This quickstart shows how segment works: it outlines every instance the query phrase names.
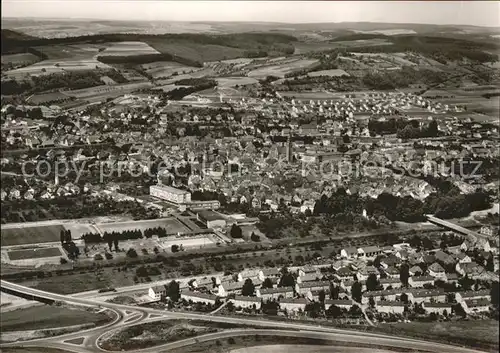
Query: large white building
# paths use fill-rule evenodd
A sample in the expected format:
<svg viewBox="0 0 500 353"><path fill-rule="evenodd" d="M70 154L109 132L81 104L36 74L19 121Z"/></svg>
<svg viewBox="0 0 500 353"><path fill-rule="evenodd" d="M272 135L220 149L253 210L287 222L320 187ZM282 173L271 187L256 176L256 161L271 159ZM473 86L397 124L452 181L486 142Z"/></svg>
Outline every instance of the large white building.
<svg viewBox="0 0 500 353"><path fill-rule="evenodd" d="M191 193L187 191L164 185L160 184L150 186L150 195L159 198L176 204L189 203L191 202Z"/></svg>

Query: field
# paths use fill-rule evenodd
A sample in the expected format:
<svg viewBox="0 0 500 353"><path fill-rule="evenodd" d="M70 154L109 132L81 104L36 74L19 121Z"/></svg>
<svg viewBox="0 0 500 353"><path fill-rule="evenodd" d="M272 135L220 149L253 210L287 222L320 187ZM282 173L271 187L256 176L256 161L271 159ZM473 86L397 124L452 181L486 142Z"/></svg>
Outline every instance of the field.
<svg viewBox="0 0 500 353"><path fill-rule="evenodd" d="M330 70L325 70L310 72L309 71L308 76L312 77L323 76L338 77L345 76L349 76L349 74L345 71L341 69L332 69Z"/></svg>
<svg viewBox="0 0 500 353"><path fill-rule="evenodd" d="M218 82L218 87L233 87L237 85L241 86L244 85L248 85L258 83L256 79L248 77L220 77L222 78L218 78L214 79Z"/></svg>
<svg viewBox="0 0 500 353"><path fill-rule="evenodd" d="M62 225L51 225L47 226L33 227L9 228L1 228L1 247L19 245L36 244L52 242L60 242L60 231L63 229Z"/></svg>
<svg viewBox="0 0 500 353"><path fill-rule="evenodd" d="M148 228L162 227L166 229L168 234L187 233L192 231L175 218L165 219L146 221L133 221L129 222L109 223L104 223L95 225L103 232L108 232L129 230L133 230L137 229L143 231Z"/></svg>
<svg viewBox="0 0 500 353"><path fill-rule="evenodd" d="M355 40L349 41L327 42L301 42L295 43L295 50L294 54L304 54L310 52L322 51L335 49L340 48L367 47L366 46L392 45L392 43L384 39L371 39L367 40Z"/></svg>
<svg viewBox="0 0 500 353"><path fill-rule="evenodd" d="M130 83L112 86L104 85L94 87L75 90L64 91L63 93L71 97L87 99L92 98L96 98L103 99L107 97L117 96L125 94L143 88L148 88L153 85L149 82L140 82L136 83Z"/></svg>
<svg viewBox="0 0 500 353"><path fill-rule="evenodd" d="M178 43L173 43L162 41L153 41L147 41L154 49L162 53L167 53L197 61L201 63L221 60L238 58L243 56L244 50L237 48L223 46L210 44L202 44L186 42Z"/></svg>
<svg viewBox="0 0 500 353"><path fill-rule="evenodd" d="M104 50L99 53L99 56L123 56L140 55L159 54L159 52L151 47L147 44L142 42L119 42L115 43L112 43Z"/></svg>
<svg viewBox="0 0 500 353"><path fill-rule="evenodd" d="M2 331L37 330L92 323L101 324L108 321L109 317L103 313L99 314L84 310L73 309L46 305L4 312L0 316Z"/></svg>
<svg viewBox="0 0 500 353"><path fill-rule="evenodd" d="M492 320L471 320L469 321L443 322L430 323L420 322L389 324L380 325L374 330L395 334L422 338L430 340L441 341L478 348L486 348L490 350L498 351L499 339L499 328L498 321Z"/></svg>
<svg viewBox="0 0 500 353"><path fill-rule="evenodd" d="M95 232L95 230L91 225L85 224L71 223L73 224L65 224L63 225L65 229L71 231L72 236L75 240L76 239L80 238L83 234L91 232Z"/></svg>
<svg viewBox="0 0 500 353"><path fill-rule="evenodd" d="M216 244L210 237L206 236L199 236L197 237L188 237L178 238L174 237L162 238L159 242L165 249L169 249L173 245L181 245L185 248L199 248L208 246L212 246Z"/></svg>
<svg viewBox="0 0 500 353"><path fill-rule="evenodd" d="M294 60L289 60L273 65L269 65L260 67L249 72L247 76L254 78L265 78L268 76L274 76L282 78L287 74L302 69L310 67L318 62L317 60L313 59L292 59Z"/></svg>
<svg viewBox="0 0 500 353"><path fill-rule="evenodd" d="M8 251L8 255L9 259L14 261L17 260L21 260L34 259L50 257L59 257L62 255L60 249L56 247L50 248L40 248L28 249Z"/></svg>
<svg viewBox="0 0 500 353"><path fill-rule="evenodd" d="M176 62L168 61L161 61L159 62L150 63L146 64L143 64L142 67L149 75L156 79L162 77L169 77L173 75L171 74L178 73L186 73L194 71L200 69L198 68L184 65Z"/></svg>
<svg viewBox="0 0 500 353"><path fill-rule="evenodd" d="M43 104L49 102L54 102L67 100L70 98L69 97L59 92L53 92L49 93L35 94L28 99L29 102L36 105L39 104Z"/></svg>
<svg viewBox="0 0 500 353"><path fill-rule="evenodd" d="M111 67L98 61L92 57L87 59L77 59L61 60L57 59L51 60L44 60L29 66L8 71L5 72L6 75L17 80L25 78L24 77L45 75L57 73L63 73L66 71L77 71L92 70L97 68L106 69L111 69Z"/></svg>
<svg viewBox="0 0 500 353"><path fill-rule="evenodd" d="M23 53L21 54L20 54L1 55L1 62L2 64L6 64L10 63L13 65L18 65L29 64L34 63L40 60L36 55L29 53Z"/></svg>

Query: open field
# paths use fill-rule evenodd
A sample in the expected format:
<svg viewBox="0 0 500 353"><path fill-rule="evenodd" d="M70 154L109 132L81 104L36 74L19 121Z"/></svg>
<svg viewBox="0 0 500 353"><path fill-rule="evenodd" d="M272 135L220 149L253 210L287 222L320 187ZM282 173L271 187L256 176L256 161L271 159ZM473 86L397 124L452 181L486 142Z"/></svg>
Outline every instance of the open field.
<svg viewBox="0 0 500 353"><path fill-rule="evenodd" d="M384 39L374 38L376 39L358 40L346 41L330 42L326 41L324 42L302 42L294 43L295 49L294 54L304 54L310 52L322 51L335 49L340 48L350 48L371 46L388 45L392 45L392 43Z"/></svg>
<svg viewBox="0 0 500 353"><path fill-rule="evenodd" d="M56 247L52 247L50 248L40 248L28 249L8 251L8 256L11 261L19 260L36 259L40 258L53 257L59 257L62 255L60 249Z"/></svg>
<svg viewBox="0 0 500 353"><path fill-rule="evenodd" d="M121 56L140 55L159 54L159 52L151 47L147 44L142 42L119 42L115 43L112 43L104 50L99 53L99 56Z"/></svg>
<svg viewBox="0 0 500 353"><path fill-rule="evenodd" d="M96 98L103 99L109 97L114 97L128 93L143 88L148 88L153 85L149 82L139 82L137 83L130 83L111 86L105 85L75 90L70 90L62 92L66 95L77 98L86 99Z"/></svg>
<svg viewBox="0 0 500 353"><path fill-rule="evenodd" d="M218 82L218 87L233 87L237 85L242 86L242 85L246 85L258 83L259 82L255 79L250 77L220 77L222 78L218 78L214 79Z"/></svg>
<svg viewBox="0 0 500 353"><path fill-rule="evenodd" d="M60 231L63 230L62 225L46 225L48 226L33 227L29 227L1 229L1 246L10 246L19 245L36 244L52 242L60 242Z"/></svg>
<svg viewBox="0 0 500 353"><path fill-rule="evenodd" d="M181 233L186 233L192 231L175 218L170 218L168 219L163 219L143 221L120 222L118 223L104 223L95 225L103 232L108 232L129 230L133 230L137 229L143 231L148 228L162 227L166 228L167 232L172 234Z"/></svg>
<svg viewBox="0 0 500 353"><path fill-rule="evenodd" d="M341 69L332 69L330 70L325 70L309 72L308 75L308 76L312 77L323 76L338 77L345 76L349 76L349 74L345 71Z"/></svg>
<svg viewBox="0 0 500 353"><path fill-rule="evenodd" d="M293 59L295 60L290 60L279 63L275 65L270 65L262 66L249 72L247 76L254 78L265 78L268 76L274 76L282 78L287 74L299 70L307 68L312 66L318 62L318 60L312 59Z"/></svg>
<svg viewBox="0 0 500 353"><path fill-rule="evenodd" d="M381 324L374 329L375 331L404 336L408 336L449 343L469 346L477 348L483 348L494 351L498 351L499 341L499 326L498 321L492 320L471 320L469 321L431 322L419 322L388 324Z"/></svg>
<svg viewBox="0 0 500 353"><path fill-rule="evenodd" d="M92 323L99 324L109 321L109 317L103 313L95 313L90 311L54 306L45 305L15 310L7 312L3 312L0 316L0 320L2 331L37 330Z"/></svg>
<svg viewBox="0 0 500 353"><path fill-rule="evenodd" d="M185 249L190 247L195 248L199 248L208 246L212 246L216 244L213 239L207 236L199 236L195 237L183 237L179 238L173 237L162 238L159 242L164 248L169 249L173 245L182 245Z"/></svg>
<svg viewBox="0 0 500 353"><path fill-rule="evenodd" d="M183 64L171 61L162 61L158 62L150 63L141 65L144 70L151 76L156 79L160 77L169 77L176 73L186 73L194 71L200 69L195 67L184 65Z"/></svg>
<svg viewBox="0 0 500 353"><path fill-rule="evenodd" d="M92 226L88 224L70 223L68 224L64 224L64 229L69 230L71 233L73 238L76 239L80 238L83 234L91 232L94 232L95 230Z"/></svg>
<svg viewBox="0 0 500 353"><path fill-rule="evenodd" d="M21 54L20 54L1 55L1 62L2 64L6 64L11 63L12 65L16 65L31 64L36 62L40 60L36 55L29 53L23 53Z"/></svg>
<svg viewBox="0 0 500 353"><path fill-rule="evenodd" d="M2 353L72 353L68 351L52 348L30 347L7 347L2 349Z"/></svg>
<svg viewBox="0 0 500 353"><path fill-rule="evenodd" d="M78 71L93 70L97 68L104 69L112 69L109 65L100 62L92 58L78 60L80 59L61 60L57 59L53 60L46 60L38 62L32 65L8 71L4 72L6 76L16 79L22 79L31 76L37 76L58 73L63 73L67 71Z"/></svg>
<svg viewBox="0 0 500 353"><path fill-rule="evenodd" d="M162 53L166 53L193 60L201 63L221 60L238 58L243 56L244 50L237 48L211 44L202 44L186 42L177 43L173 43L162 41L150 41L148 44L156 50Z"/></svg>

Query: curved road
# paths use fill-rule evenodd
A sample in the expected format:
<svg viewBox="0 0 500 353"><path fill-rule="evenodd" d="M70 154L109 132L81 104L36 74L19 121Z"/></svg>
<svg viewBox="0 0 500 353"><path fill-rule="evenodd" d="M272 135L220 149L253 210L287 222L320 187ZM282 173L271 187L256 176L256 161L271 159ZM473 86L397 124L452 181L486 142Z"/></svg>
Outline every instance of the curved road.
<svg viewBox="0 0 500 353"><path fill-rule="evenodd" d="M39 290L0 280L1 287L23 293L72 304L89 305L109 309L117 313L117 318L112 322L104 326L54 337L50 337L21 342L16 342L2 345L2 347L51 347L79 353L97 352L101 353L105 351L99 346L99 342L102 338L116 330L141 323L172 319L187 319L229 323L237 325L248 325L266 327L266 329L238 329L208 334L142 350L130 351L140 353L156 353L205 341L243 335L271 335L298 336L325 339L340 342L350 342L364 344L372 344L391 348L412 349L440 353L456 352L461 353L477 353L481 351L466 348L413 339L355 331L298 323L273 321L264 319L240 318L181 312L174 312L106 302L56 294ZM71 340L77 343L67 342Z"/></svg>

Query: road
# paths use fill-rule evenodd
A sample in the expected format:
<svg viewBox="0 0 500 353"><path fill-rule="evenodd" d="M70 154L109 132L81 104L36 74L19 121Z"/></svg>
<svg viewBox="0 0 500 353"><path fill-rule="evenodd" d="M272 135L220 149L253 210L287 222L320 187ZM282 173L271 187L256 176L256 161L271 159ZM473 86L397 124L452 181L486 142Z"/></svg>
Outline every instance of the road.
<svg viewBox="0 0 500 353"><path fill-rule="evenodd" d="M247 317L241 318L182 312L173 312L127 305L110 303L92 299L68 296L47 292L0 280L0 287L27 294L78 305L90 305L111 310L116 314L115 320L103 326L59 336L36 339L24 342L18 342L1 345L3 347L12 347L16 346L29 347L51 347L79 353L87 353L102 352L103 350L99 345L100 340L116 330L141 323L172 319L198 320L227 323L238 325L249 325L259 327L266 327L266 329L242 329L230 330L204 335L151 348L133 351L137 353L157 353L210 340L234 336L249 335L275 335L294 336L301 335L312 338L320 338L340 342L349 342L378 345L398 349L416 349L439 353L455 352L460 353L476 353L480 351L465 348L418 340L364 332L352 331L323 326L289 322L274 321ZM81 339L81 343L71 343L67 341Z"/></svg>

